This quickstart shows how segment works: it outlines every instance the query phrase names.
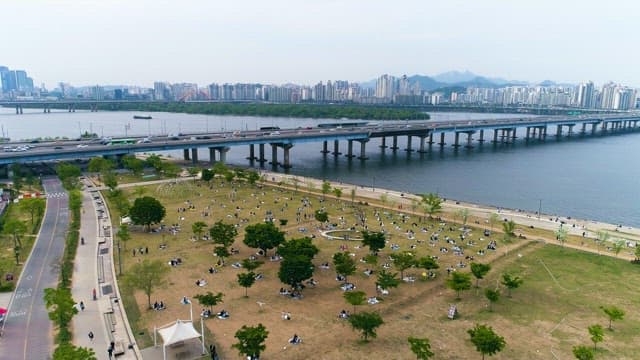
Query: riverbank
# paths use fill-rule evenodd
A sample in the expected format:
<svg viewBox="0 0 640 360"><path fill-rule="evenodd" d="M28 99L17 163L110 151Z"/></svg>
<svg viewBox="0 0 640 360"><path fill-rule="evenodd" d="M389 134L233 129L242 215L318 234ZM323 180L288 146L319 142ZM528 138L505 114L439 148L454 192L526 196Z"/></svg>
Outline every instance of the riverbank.
<svg viewBox="0 0 640 360"><path fill-rule="evenodd" d="M619 239L624 240L627 245L627 251L622 251L620 255L630 259L634 258L633 248L640 240L640 229L628 226L616 225L598 221L578 219L562 216L534 213L516 209L509 209L446 199L442 204L443 215L448 218L454 218L457 210L466 209L469 213L470 222L489 224L489 216L494 213L499 215L500 220L512 220L519 225L532 229L540 229L553 232L557 231L561 226L568 230L568 234L585 240L574 243L566 243L567 246L588 251L600 251L592 246L597 236L598 231L609 231L611 243ZM340 188L343 193L343 197L348 198L352 189L356 189L356 197L374 200L377 203L382 203L381 196L386 197L384 202L391 205L390 207L410 211L412 200L420 200L420 196L387 189L360 186L341 182L328 181L332 188ZM323 180L262 170L261 173L267 181L293 185L297 182L299 187L311 187L315 189L321 189Z"/></svg>

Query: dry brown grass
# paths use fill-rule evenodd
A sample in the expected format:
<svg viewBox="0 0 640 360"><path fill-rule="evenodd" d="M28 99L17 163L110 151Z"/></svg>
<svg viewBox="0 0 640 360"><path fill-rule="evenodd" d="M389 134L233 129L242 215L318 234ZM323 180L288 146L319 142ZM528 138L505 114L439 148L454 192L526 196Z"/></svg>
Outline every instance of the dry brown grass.
<svg viewBox="0 0 640 360"><path fill-rule="evenodd" d="M315 219L296 223L295 213L305 195L273 187L255 188L243 183L233 185L216 182L211 189L204 183L186 182L175 185L156 185L148 189L147 194L158 198L167 208L166 224L180 223L182 230L175 236L165 233L152 235L136 230L123 255L125 269L144 258L159 259L166 262L175 257L181 257L185 265L171 268L168 287L155 291L152 300L164 301L168 309L160 312L146 310L146 297L138 291L135 296L141 315L138 325L152 334L153 327L189 317L189 307L178 303L182 296L190 297L207 291L224 293L224 303L214 308L228 310L232 316L228 320L210 319L204 320L223 358L237 358L237 351L230 348L235 341L234 334L242 325L264 324L269 332L264 359L412 359L406 340L408 336L429 337L437 358L462 359L478 357L465 332L477 322L488 322L507 339L507 349L495 358L552 358L549 349L558 343L559 336L569 339L567 343L575 343L574 338L585 338L579 326L572 334L567 327L560 327L549 334L561 317L550 320L546 316L535 322L521 323L518 314L504 311L511 303L528 300L519 298L501 300L492 314L487 311L482 289L477 294L475 289L463 294L458 304L462 317L454 322L446 318L448 306L455 302L455 294L444 287L445 268L466 260L450 253L442 255L439 251L440 246L451 247L443 240L446 234L461 244L459 226L447 224L434 248L428 244L429 235L439 226L434 220L411 226L420 219L416 214L402 224L399 212L387 210L383 220L389 233L387 247L379 254L379 265L386 262L392 252L388 244L399 244L401 250L410 250L410 245L416 244L415 252L418 256L431 255L441 256L437 279L402 284L376 305L362 305L357 311L379 311L386 323L378 329L378 338L367 344L361 343L346 321L337 318L339 310L353 310L344 300L333 270L321 270L318 264L331 261L331 257L344 243L358 260L368 254L366 249L356 248L357 242L333 241L320 237ZM317 287L304 289L304 300L295 300L279 295L278 290L283 286L277 278L279 263L266 261L258 270L266 277L249 289L249 298L244 298L244 289L236 283L236 274L241 271L229 265L256 253L241 242L245 225L262 221L266 210L273 210L276 219L289 219L289 225L284 228L288 239L305 236L297 228L304 227L317 237L314 242L321 250L314 260L316 267L314 278L320 283ZM239 227L239 235L234 246L241 252L231 257L219 273L209 274L207 270L218 259L212 255L213 245L205 241L192 241L191 223L204 220L209 226L219 219L232 224L239 222L233 215L237 206L239 219L249 219ZM487 251L484 257L476 256L476 250L487 247L488 239L481 241L481 230L474 228L469 238L476 242L475 246L462 245L467 255L474 255L477 261L493 263L495 273L542 247L529 241L516 240L507 246L499 242L498 252ZM346 226L352 226L356 221L351 203L328 198L326 202L320 204L320 196L311 196L312 207L304 210L310 220L314 211L322 206L327 208L332 223L339 223L340 216L344 217ZM362 273L369 265L358 261L358 271L349 280L370 296L375 295L374 276L369 278ZM372 207L364 206L367 212L369 229L380 230ZM131 248L149 246L149 255L132 257ZM293 346L286 342L295 333L304 339L303 345ZM196 209L178 214L177 207L186 207L186 200L191 200ZM408 239L404 232L411 228L422 243ZM292 321L281 320L281 311L291 312ZM209 282L205 287L196 287L195 280L203 278ZM194 300L194 318L198 317L202 307ZM570 346L557 351L565 358L570 355ZM202 218L201 213L209 205L212 216ZM405 272L419 278L421 270L413 269ZM422 226L433 227L428 233L419 232ZM237 191L235 197L229 196L232 185ZM164 242L169 246L165 251L157 247ZM486 284L495 284L497 279L493 275ZM391 221L396 221L400 229L395 229ZM533 234L521 229L531 239ZM541 294L527 293L535 298ZM544 235L536 230L535 237Z"/></svg>

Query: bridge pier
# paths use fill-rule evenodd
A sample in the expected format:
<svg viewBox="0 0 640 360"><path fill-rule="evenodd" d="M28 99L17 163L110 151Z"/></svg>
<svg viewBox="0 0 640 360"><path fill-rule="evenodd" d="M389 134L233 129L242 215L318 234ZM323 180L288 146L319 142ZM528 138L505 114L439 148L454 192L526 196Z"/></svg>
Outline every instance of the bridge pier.
<svg viewBox="0 0 640 360"><path fill-rule="evenodd" d="M246 158L252 162L256 159L255 156L255 146L254 144L250 144L249 147L249 156Z"/></svg>
<svg viewBox="0 0 640 360"><path fill-rule="evenodd" d="M494 129L494 133L492 142L494 143L494 144L498 142L498 135L499 129Z"/></svg>
<svg viewBox="0 0 640 360"><path fill-rule="evenodd" d="M576 125L571 124L573 125L568 125L568 132L567 137L571 137L573 133L573 127Z"/></svg>
<svg viewBox="0 0 640 360"><path fill-rule="evenodd" d="M348 140L347 152L346 157L350 159L356 156L354 155L353 154L353 140Z"/></svg>
<svg viewBox="0 0 640 360"><path fill-rule="evenodd" d="M259 144L259 157L258 161L262 164L268 160L265 157L265 144Z"/></svg>
<svg viewBox="0 0 640 360"><path fill-rule="evenodd" d="M511 136L512 142L516 142L515 141L517 137L517 127L516 129L515 127L511 129L512 133L512 138Z"/></svg>
<svg viewBox="0 0 640 360"><path fill-rule="evenodd" d="M426 153L425 146L425 142L426 136L422 135L424 136L418 136L419 140L419 148L418 153Z"/></svg>
<svg viewBox="0 0 640 360"><path fill-rule="evenodd" d="M271 143L272 151L272 158L270 164L272 164L272 166L277 167L278 164L277 155L278 157L277 152L278 144L275 143Z"/></svg>
<svg viewBox="0 0 640 360"><path fill-rule="evenodd" d="M334 140L334 150L332 154L335 156L342 154L339 150L339 142L338 140Z"/></svg>
<svg viewBox="0 0 640 360"><path fill-rule="evenodd" d="M465 147L468 148L473 148L472 141L472 134L475 132L470 131L468 132L466 132L467 138L467 143Z"/></svg>
<svg viewBox="0 0 640 360"><path fill-rule="evenodd" d="M484 129L481 129L479 132L479 137L478 141L481 145L485 140L484 139Z"/></svg>
<svg viewBox="0 0 640 360"><path fill-rule="evenodd" d="M283 168L287 169L292 167L290 163L290 150L293 146L293 144L284 144L282 145L284 153L283 158Z"/></svg>
<svg viewBox="0 0 640 360"><path fill-rule="evenodd" d="M209 152L209 156L210 162L212 165L216 160L216 148L214 147L210 147L208 148Z"/></svg>
<svg viewBox="0 0 640 360"><path fill-rule="evenodd" d="M596 123L592 123L591 126L591 133L592 135L596 133L597 127L598 124Z"/></svg>
<svg viewBox="0 0 640 360"><path fill-rule="evenodd" d="M226 156L227 152L231 149L228 147L219 147L218 149L220 161L221 163L225 163L226 161Z"/></svg>
<svg viewBox="0 0 640 360"><path fill-rule="evenodd" d="M586 127L587 123L583 123L581 127L580 135L582 135L582 136L586 134Z"/></svg>
<svg viewBox="0 0 640 360"><path fill-rule="evenodd" d="M525 141L529 142L531 128L530 127L526 127Z"/></svg>
<svg viewBox="0 0 640 360"><path fill-rule="evenodd" d="M455 132L454 144L452 146L456 148L460 146L459 143L459 138L460 132L455 131L457 132Z"/></svg>
<svg viewBox="0 0 640 360"><path fill-rule="evenodd" d="M21 105L16 105L16 114L23 114L23 106Z"/></svg>
<svg viewBox="0 0 640 360"><path fill-rule="evenodd" d="M397 145L397 137L395 134L392 138L392 146L390 148L391 150L395 150L394 151L399 149L399 147Z"/></svg>
<svg viewBox="0 0 640 360"><path fill-rule="evenodd" d="M445 144L446 146L445 139L445 133L443 132L441 133L440 134L440 140L439 144L442 148Z"/></svg>
<svg viewBox="0 0 640 360"><path fill-rule="evenodd" d="M192 162L195 164L198 162L198 149L196 148L192 148L191 151Z"/></svg>
<svg viewBox="0 0 640 360"><path fill-rule="evenodd" d="M322 148L321 153L327 155L325 154L329 153L328 148L328 143L327 141L323 141L323 150Z"/></svg>
<svg viewBox="0 0 640 360"><path fill-rule="evenodd" d="M430 146L434 143L433 138L433 133L432 131L429 135L429 142L428 142Z"/></svg>
<svg viewBox="0 0 640 360"><path fill-rule="evenodd" d="M407 152L413 152L412 145L412 137L413 136L409 135L407 137L407 146L404 150Z"/></svg>
<svg viewBox="0 0 640 360"><path fill-rule="evenodd" d="M381 143L380 148L387 148L386 143L386 138L384 135L381 139Z"/></svg>
<svg viewBox="0 0 640 360"><path fill-rule="evenodd" d="M183 157L185 161L186 161L190 160L190 156L189 149L183 149Z"/></svg>
<svg viewBox="0 0 640 360"><path fill-rule="evenodd" d="M366 155L366 143L370 140L368 139L363 139L361 140L357 140L360 144L360 156L358 156L358 159L361 160L367 160L368 158Z"/></svg>

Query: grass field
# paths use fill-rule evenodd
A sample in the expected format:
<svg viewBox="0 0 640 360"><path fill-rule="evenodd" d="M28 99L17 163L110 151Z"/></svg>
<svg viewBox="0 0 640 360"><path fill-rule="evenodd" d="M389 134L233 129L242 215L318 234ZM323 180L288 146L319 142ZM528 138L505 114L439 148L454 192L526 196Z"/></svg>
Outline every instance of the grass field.
<svg viewBox="0 0 640 360"><path fill-rule="evenodd" d="M483 239L481 229L474 228L464 241L460 241L461 226L432 220L421 222L419 216L386 209L378 209L380 221L374 215L375 207L360 205L366 213L369 230L380 230L380 222L384 223L389 242L380 254L377 268L389 261L390 244L398 244L399 251L411 250L419 256L438 255L440 266L436 279L403 284L389 293L380 304L359 306L358 311L379 311L386 323L378 330L378 338L364 345L345 321L337 318L339 310L353 310L344 300L333 270L320 269L319 264L330 261L331 257L344 244L358 261L369 253L358 242L329 240L319 235L318 222L312 219L314 211L322 207L327 209L331 222L344 229L358 223L350 201L328 198L321 203L321 195L312 196L269 186L258 188L241 182L233 184L216 181L212 186L199 182L188 181L176 184L164 184L148 187L145 194L158 198L167 208L166 225L179 224L181 229L175 236L168 232L143 233L141 229L132 229L133 237L123 254L124 270L144 258L168 261L179 256L185 264L170 268L169 285L155 292L151 302L163 300L169 309L160 312L146 310L146 296L123 288L123 298L131 321L141 345L149 344L153 327L189 317L189 308L179 303L180 298L210 291L225 293L224 302L213 310L226 309L232 316L227 320L209 319L205 321L223 358L240 358L229 346L236 341L232 335L243 325L265 324L270 333L263 359L403 359L412 358L406 340L408 336L429 337L437 359L456 359L479 358L465 332L477 322L488 323L507 340L507 348L494 358L511 359L521 358L560 359L571 358L571 346L578 344L590 345L586 327L594 323L606 324L606 318L598 306L616 304L627 311L626 319L614 325L615 331L607 332L598 352L600 358L633 358L638 331L638 315L634 312L640 269L624 261L526 240L515 240L507 246L500 241L501 233ZM294 300L277 294L282 285L277 278L278 262L267 261L258 271L265 277L249 289L249 298L244 298L244 289L236 283L237 270L228 265L254 255L256 250L245 247L241 241L246 225L263 221L267 209L273 212L275 219L288 219L287 239L315 235L314 243L321 249L315 259L317 287L305 289L303 300ZM464 292L460 301L456 301L454 292L444 287L447 266L468 272L468 268L458 268L457 264L471 262L465 256L475 256L475 261L491 263L494 268L480 285L495 287L502 272L516 273L524 279L522 287L514 291L512 298L502 297L490 313L482 289ZM206 271L218 261L212 254L213 245L206 241L192 239L191 223L204 220L210 226L217 220L238 224L239 235L234 246L241 251L227 260L227 265L214 275ZM369 296L375 296L374 277L368 278L363 271L374 266L357 261L358 271L348 279ZM530 238L550 238L550 233L525 228L517 230ZM461 316L456 320L447 320L447 309L452 303L457 303ZM464 257L454 255L446 236L457 240L457 245L464 248ZM489 240L498 240L498 249L478 256L478 250L485 249ZM295 333L305 340L301 346L289 346L287 340ZM131 249L149 247L149 254L133 256ZM420 269L410 269L404 273L420 278ZM204 287L195 286L195 280L205 278L209 284ZM291 312L292 320L284 321L280 316L283 311ZM195 209L178 213L177 208L187 207L187 200ZM201 308L194 299L194 317L198 317ZM311 207L303 207L301 199L309 196ZM439 241L428 241L433 232L439 232ZM415 231L415 239L409 239L408 230ZM159 244L167 244L167 249L159 250ZM300 212L300 222L296 222L296 212ZM450 249L445 255L440 248Z"/></svg>

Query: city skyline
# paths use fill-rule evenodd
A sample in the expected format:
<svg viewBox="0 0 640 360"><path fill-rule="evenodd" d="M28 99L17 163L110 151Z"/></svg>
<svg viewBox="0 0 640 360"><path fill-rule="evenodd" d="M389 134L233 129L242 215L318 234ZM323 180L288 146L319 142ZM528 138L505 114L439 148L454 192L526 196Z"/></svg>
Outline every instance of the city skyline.
<svg viewBox="0 0 640 360"><path fill-rule="evenodd" d="M0 45L3 66L28 70L38 85L45 83L50 89L62 81L79 85L104 84L124 84L150 86L156 81L200 83L251 82L267 84L293 83L311 85L323 79L344 79L354 82L370 81L382 74L418 74L433 75L452 70L469 70L480 75L535 83L544 80L575 84L589 80L602 84L611 81L640 87L640 76L634 72L633 17L640 7L631 1L615 1L606 3L582 2L578 8L545 0L532 4L486 1L481 4L454 1L429 5L415 0L390 3L379 1L324 2L320 4L305 4L288 0L267 3L244 0L232 4L194 0L176 4L166 1L114 1L110 2L61 0L54 3L43 1L3 4L3 13L18 15L3 17L3 25L12 32Z"/></svg>

